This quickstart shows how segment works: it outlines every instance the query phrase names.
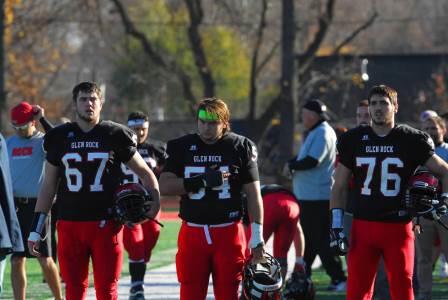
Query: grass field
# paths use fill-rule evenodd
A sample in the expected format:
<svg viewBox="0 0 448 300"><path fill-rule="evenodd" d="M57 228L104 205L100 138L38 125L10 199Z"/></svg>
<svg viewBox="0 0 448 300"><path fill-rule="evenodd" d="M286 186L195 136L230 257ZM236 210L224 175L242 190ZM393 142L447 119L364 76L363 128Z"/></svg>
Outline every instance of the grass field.
<svg viewBox="0 0 448 300"><path fill-rule="evenodd" d="M151 269L166 265L174 262L177 245L176 246L177 234L180 224L178 221L165 221L161 233L159 240L153 254L149 268ZM51 295L46 284L42 282L42 277L40 269L35 259L31 259L27 261L28 287L28 292L27 299L50 299ZM313 270L313 281L317 290L317 300L340 300L345 299L345 293L337 293L325 291L329 283L329 278L322 269ZM435 275L434 278L433 300L437 300L448 299L448 279L441 279ZM4 292L0 297L0 299L13 299L10 280L10 265L8 262L5 274L4 288ZM122 273L122 276L129 276L127 261L127 257L125 257ZM437 268L434 274L439 273ZM93 283L92 277L89 284Z"/></svg>

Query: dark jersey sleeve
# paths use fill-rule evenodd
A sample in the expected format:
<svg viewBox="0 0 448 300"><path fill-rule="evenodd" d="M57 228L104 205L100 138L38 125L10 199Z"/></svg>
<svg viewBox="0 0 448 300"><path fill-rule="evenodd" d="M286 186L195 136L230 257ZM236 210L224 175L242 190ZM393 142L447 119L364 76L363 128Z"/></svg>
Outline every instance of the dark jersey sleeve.
<svg viewBox="0 0 448 300"><path fill-rule="evenodd" d="M58 143L58 136L59 128L54 128L47 132L44 137L44 142L43 146L45 151L46 151L46 158L48 162L55 166L59 166L61 161L60 160L61 155L59 150Z"/></svg>
<svg viewBox="0 0 448 300"><path fill-rule="evenodd" d="M154 145L154 153L157 158L157 162L159 166L163 166L166 162L167 157L166 146L165 144L159 143L161 144Z"/></svg>
<svg viewBox="0 0 448 300"><path fill-rule="evenodd" d="M130 160L137 150L137 142L136 144L137 139L136 135L131 130L124 127L125 126L120 126L115 129L112 138L114 142L114 146L116 154L119 160L125 163Z"/></svg>
<svg viewBox="0 0 448 300"><path fill-rule="evenodd" d="M260 180L259 179L258 165L257 162L258 154L256 146L253 142L246 138L245 138L243 142L242 156L243 162L243 168L241 176L242 182L244 184Z"/></svg>
<svg viewBox="0 0 448 300"><path fill-rule="evenodd" d="M415 145L415 151L417 160L417 164L424 165L429 158L434 154L434 144L432 140L429 135L423 132L419 132L415 137L415 143L411 143Z"/></svg>
<svg viewBox="0 0 448 300"><path fill-rule="evenodd" d="M181 154L182 148L179 142L179 140L172 140L167 143L166 156L166 161L162 172L170 172L176 174L177 177L183 178L184 176L182 173L183 162L181 160L182 155Z"/></svg>
<svg viewBox="0 0 448 300"><path fill-rule="evenodd" d="M353 152L355 148L353 145L352 140L352 135L353 137L352 131L348 131L340 136L337 141L337 149L338 153L339 163L341 163L346 167L352 170L353 168L353 156L354 156Z"/></svg>

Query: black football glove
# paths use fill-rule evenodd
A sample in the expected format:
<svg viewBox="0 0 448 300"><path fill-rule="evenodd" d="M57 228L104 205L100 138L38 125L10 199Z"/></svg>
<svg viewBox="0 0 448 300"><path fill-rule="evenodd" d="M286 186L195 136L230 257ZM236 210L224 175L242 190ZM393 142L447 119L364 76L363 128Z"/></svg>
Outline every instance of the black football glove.
<svg viewBox="0 0 448 300"><path fill-rule="evenodd" d="M199 191L199 189L206 187L211 188L219 186L223 184L224 180L224 176L222 171L213 169L208 167L205 172L205 173L195 176L188 178L184 178L183 183L184 181L184 187L187 192L191 192L195 193Z"/></svg>
<svg viewBox="0 0 448 300"><path fill-rule="evenodd" d="M330 231L330 247L332 251L335 255L343 256L347 254L348 250L348 241L344 233L342 228L331 228Z"/></svg>
<svg viewBox="0 0 448 300"><path fill-rule="evenodd" d="M219 170L215 170L210 168L207 168L204 174L203 174L205 182L205 187L209 187L211 188L215 187L220 186L222 185L224 180L223 173L223 172Z"/></svg>
<svg viewBox="0 0 448 300"><path fill-rule="evenodd" d="M343 226L344 210L340 208L335 208L331 210L332 218L332 224L330 230L330 248L336 256L337 255L342 256L347 254L348 250L348 241L343 231Z"/></svg>

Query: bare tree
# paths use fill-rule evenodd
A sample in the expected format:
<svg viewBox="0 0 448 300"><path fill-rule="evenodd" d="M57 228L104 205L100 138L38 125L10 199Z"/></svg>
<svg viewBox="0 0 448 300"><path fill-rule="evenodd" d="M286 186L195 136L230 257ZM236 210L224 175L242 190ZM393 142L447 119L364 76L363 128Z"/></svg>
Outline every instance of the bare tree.
<svg viewBox="0 0 448 300"><path fill-rule="evenodd" d="M126 10L120 0L111 0L114 4L120 16L125 29L126 33L138 40L151 61L157 66L166 71L174 73L178 79L180 81L185 99L190 103L190 112L194 114L194 107L196 100L192 87L192 81L190 76L177 64L173 58L169 59L166 58L156 51L151 42L143 32L138 30L130 19Z"/></svg>
<svg viewBox="0 0 448 300"><path fill-rule="evenodd" d="M213 97L215 94L215 82L213 78L212 73L208 64L206 55L202 45L202 40L199 31L199 27L202 21L203 17L203 10L201 0L185 0L188 10L190 18L190 24L188 28L188 35L196 66L202 80L204 92L204 97Z"/></svg>

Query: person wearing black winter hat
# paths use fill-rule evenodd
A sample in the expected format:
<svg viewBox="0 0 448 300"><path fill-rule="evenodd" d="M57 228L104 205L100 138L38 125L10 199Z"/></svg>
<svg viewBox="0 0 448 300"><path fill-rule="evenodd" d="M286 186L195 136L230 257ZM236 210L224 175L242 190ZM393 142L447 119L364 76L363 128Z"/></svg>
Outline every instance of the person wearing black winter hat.
<svg viewBox="0 0 448 300"><path fill-rule="evenodd" d="M301 113L303 125L306 131L304 140L297 156L287 163L293 179L293 191L300 204L302 211L301 223L305 238L305 251L304 256L307 274L311 277L311 266L318 253L323 265L331 279L331 283L328 289L335 291L344 291L346 278L342 267L342 263L339 257L330 252L328 227L330 223L328 212L331 186L333 182L332 178L336 155L336 133L327 121L329 117L327 107L322 101L316 99L306 102Z"/></svg>

